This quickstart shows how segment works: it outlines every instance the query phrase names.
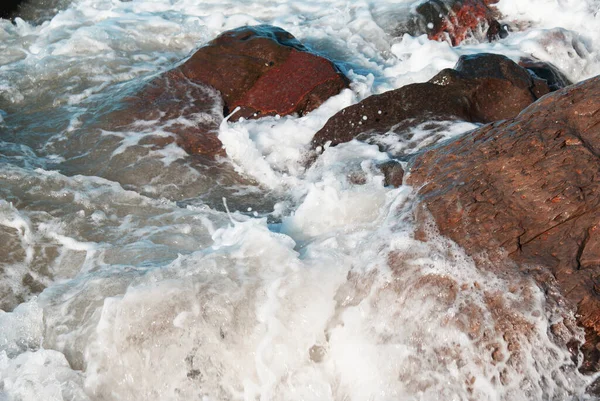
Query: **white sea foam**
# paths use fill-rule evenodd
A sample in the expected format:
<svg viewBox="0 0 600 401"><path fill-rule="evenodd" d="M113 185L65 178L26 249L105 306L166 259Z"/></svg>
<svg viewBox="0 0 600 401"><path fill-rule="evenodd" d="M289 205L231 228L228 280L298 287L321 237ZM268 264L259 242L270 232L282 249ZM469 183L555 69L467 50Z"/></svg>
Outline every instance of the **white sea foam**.
<svg viewBox="0 0 600 401"><path fill-rule="evenodd" d="M600 73L599 1L501 0L498 5L513 30L508 37L492 44L469 41L460 47L411 36L394 37L396 18L415 5L414 1L309 1L78 0L53 3L63 10L41 24L0 21L0 300L0 394L2 400L382 400L551 400L582 399L590 378L579 374L566 348L548 328L572 317L571 311L549 303L532 281L482 272L458 247L428 227L428 242L417 240L413 220L413 188L386 188L378 164L475 128L465 122L438 122L435 128L422 124L403 136L382 133L371 145L355 141L325 149L309 168L305 161L312 137L334 113L371 95L429 79L443 68L452 67L461 55L489 51L516 59L525 56L552 62L575 82ZM102 120L122 98L226 29L267 22L287 29L310 48L337 62L352 81L349 88L307 115L222 123L218 133L229 159L214 164L197 162L172 142L160 147L147 138L169 139L168 124L194 125L198 116L163 122L145 120L122 127L103 127ZM221 118L219 109L207 118Z"/></svg>

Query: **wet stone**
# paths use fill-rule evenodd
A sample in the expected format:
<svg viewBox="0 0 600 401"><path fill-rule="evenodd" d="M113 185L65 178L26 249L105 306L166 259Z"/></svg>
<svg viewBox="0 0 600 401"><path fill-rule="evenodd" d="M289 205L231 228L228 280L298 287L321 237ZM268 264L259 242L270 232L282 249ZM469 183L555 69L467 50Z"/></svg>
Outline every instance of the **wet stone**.
<svg viewBox="0 0 600 401"><path fill-rule="evenodd" d="M217 137L218 129L224 115L232 113L231 120L255 118L266 116L295 114L303 115L315 109L328 99L348 87L349 81L333 63L325 58L310 52L290 32L268 24L230 30L225 32L196 51L192 57L180 66L154 79L135 95L125 100L122 109L107 118L112 126L122 127L140 120L154 120L165 126L165 130L174 134L174 138L154 137L157 146L163 146L175 140L188 153L212 158L226 155L222 145ZM187 121L179 122L180 117Z"/></svg>
<svg viewBox="0 0 600 401"><path fill-rule="evenodd" d="M225 32L202 48L180 67L181 72L192 81L208 84L222 94L226 115L239 108L232 118L253 118L270 115L304 114L316 108L330 97L337 94L343 89L348 87L349 81L332 62L307 50L293 35L282 29L268 24L249 27L244 27Z"/></svg>
<svg viewBox="0 0 600 401"><path fill-rule="evenodd" d="M0 18L8 19L13 17L21 4L25 2L22 0L3 0L0 6Z"/></svg>
<svg viewBox="0 0 600 401"><path fill-rule="evenodd" d="M397 188L401 186L403 182L404 170L400 162L393 160L392 160L379 164L378 167L384 175L384 186L391 186Z"/></svg>
<svg viewBox="0 0 600 401"><path fill-rule="evenodd" d="M459 120L480 123L487 123L517 116L523 109L540 97L551 91L544 81L533 76L525 69L504 56L484 53L461 57L454 68L443 70L427 82L412 84L381 94L371 96L356 104L343 109L328 120L322 129L317 132L311 142L314 149L329 143L333 146L354 139L367 141L374 136L391 131L400 136L412 128L429 121Z"/></svg>
<svg viewBox="0 0 600 401"><path fill-rule="evenodd" d="M533 277L545 292L549 302L561 304L563 296L576 311L577 323L586 330L586 342L581 349L585 358L580 370L586 372L599 370L600 353L595 345L600 341L600 297L595 290L595 277L600 277L600 235L597 228L600 224L600 92L600 77L596 77L545 96L524 110L516 117L484 126L442 146L427 151L412 159L408 184L420 189L417 219L424 223L432 215L441 233L455 241L471 255L485 253L501 260L507 257L518 264L494 263L495 268L516 269L513 273ZM572 328L555 326L552 333L566 343ZM580 144L566 147L567 141Z"/></svg>
<svg viewBox="0 0 600 401"><path fill-rule="evenodd" d="M313 345L309 350L309 356L312 362L319 363L323 361L326 355L326 350L323 346L319 345Z"/></svg>
<svg viewBox="0 0 600 401"><path fill-rule="evenodd" d="M486 26L494 27L499 24L497 20L501 15L491 4L497 1L475 0L427 0L420 3L412 16L405 24L401 24L396 30L395 35L400 36L406 32L416 37L426 32L430 40L449 41L454 47L470 37L478 35L479 31L484 31ZM497 35L491 35L492 40L502 37L502 28L500 27ZM491 36L488 29L488 38Z"/></svg>

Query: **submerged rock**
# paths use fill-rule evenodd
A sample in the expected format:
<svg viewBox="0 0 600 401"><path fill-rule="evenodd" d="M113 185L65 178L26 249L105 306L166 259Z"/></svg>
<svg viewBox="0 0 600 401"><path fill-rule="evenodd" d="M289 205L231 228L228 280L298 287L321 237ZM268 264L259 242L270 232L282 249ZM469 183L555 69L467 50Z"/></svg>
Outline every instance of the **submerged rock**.
<svg viewBox="0 0 600 401"><path fill-rule="evenodd" d="M548 95L527 108L517 117L487 125L444 145L422 153L413 160L407 182L419 189L420 205L417 211L418 223L423 224L432 216L441 232L455 241L477 260L479 255L487 255L482 260L492 259L493 268L515 275L514 265L504 262L506 257L516 263L522 273L534 277L549 296L557 289L577 310L578 323L586 330L586 342L581 348L585 357L581 371L598 371L600 367L600 213L600 76ZM552 334L559 337L569 331L560 325L551 327ZM566 346L576 348L571 341L565 337Z"/></svg>
<svg viewBox="0 0 600 401"><path fill-rule="evenodd" d="M218 92L208 85L195 83L183 75L178 69L167 72L151 81L137 94L124 99L121 109L108 116L108 128L115 130L123 130L130 131L143 130L149 123L157 127L157 131L175 134L170 136L160 135L147 136L142 144L163 147L175 141L190 154L207 156L211 158L219 155L225 156L221 141L217 138L219 125L222 120L223 102Z"/></svg>
<svg viewBox="0 0 600 401"><path fill-rule="evenodd" d="M347 107L329 119L323 128L313 137L313 147L322 146L329 142L333 145L349 141L355 138L366 139L372 135L389 131L399 132L429 120L440 120L457 119L472 122L486 123L513 117L538 98L550 92L550 88L545 80L531 74L525 69L504 56L484 53L470 56L462 56L454 69L444 69L428 82L408 85L401 88L378 95L374 95L357 104Z"/></svg>
<svg viewBox="0 0 600 401"><path fill-rule="evenodd" d="M220 107L219 113L229 114L237 109L231 118L254 118L270 115L304 114L315 109L330 97L337 94L350 83L331 61L311 53L290 33L280 28L268 25L238 28L224 33L197 51L187 62L154 80L134 98L128 102L134 107L126 106L121 115L127 117L132 111L136 119L158 119L162 122L180 117L192 118L193 124L175 121L167 130L179 136L178 142L190 153L214 156L223 153L222 146L216 135L220 121L210 117L215 115L215 107Z"/></svg>
<svg viewBox="0 0 600 401"><path fill-rule="evenodd" d="M416 36L426 33L429 39L441 41L446 40L450 41L454 46L459 44L472 34L488 29L487 37L491 40L506 36L507 32L498 22L499 12L490 5L497 0L427 0L417 6L411 18L397 28L395 34L400 35L407 33Z"/></svg>

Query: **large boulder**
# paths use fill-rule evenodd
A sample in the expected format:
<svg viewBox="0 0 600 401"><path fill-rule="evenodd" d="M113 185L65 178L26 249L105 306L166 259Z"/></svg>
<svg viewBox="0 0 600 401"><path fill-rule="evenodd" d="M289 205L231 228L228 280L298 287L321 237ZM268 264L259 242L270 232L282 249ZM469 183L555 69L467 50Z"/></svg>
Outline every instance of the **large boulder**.
<svg viewBox="0 0 600 401"><path fill-rule="evenodd" d="M330 60L311 53L290 33L280 28L268 25L260 25L227 31L200 49L185 63L180 67L180 71L190 80L207 84L218 90L223 97L226 114L239 108L232 118L249 118L267 115L285 115L294 113L303 114L313 110L330 97L337 94L343 89L348 87L349 81Z"/></svg>
<svg viewBox="0 0 600 401"><path fill-rule="evenodd" d="M295 38L283 29L267 25L240 28L225 32L199 50L187 61L180 66L156 78L134 96L127 98L121 110L110 117L111 125L123 127L141 120L151 120L166 131L174 133L177 137L177 142L189 153L211 157L224 154L221 143L217 137L218 128L223 116L232 113L232 119L261 117L271 115L305 114L315 109L330 97L337 94L349 84L348 80L331 61L310 52ZM163 143L174 139L161 137L156 140Z"/></svg>
<svg viewBox="0 0 600 401"><path fill-rule="evenodd" d="M583 371L599 371L600 345L600 76L550 94L539 100L516 117L484 126L448 143L418 155L412 162L407 182L419 190L420 205L417 212L418 223L424 224L432 216L441 232L455 241L477 260L508 260L518 264L523 274L528 274L537 279L541 287L550 293L556 287L576 309L578 322L586 330L586 342L582 348L584 355ZM512 269L511 263L492 263L495 269Z"/></svg>
<svg viewBox="0 0 600 401"><path fill-rule="evenodd" d="M532 74L506 57L501 55L485 53L461 57L454 69L445 69L427 82L408 85L401 88L378 95L374 95L357 104L347 107L329 119L323 128L313 138L313 147L324 146L328 141L332 146L355 139L366 139L371 135L384 133L391 130L398 133L426 121L457 119L472 122L486 123L513 117L530 104L551 90L546 81Z"/></svg>

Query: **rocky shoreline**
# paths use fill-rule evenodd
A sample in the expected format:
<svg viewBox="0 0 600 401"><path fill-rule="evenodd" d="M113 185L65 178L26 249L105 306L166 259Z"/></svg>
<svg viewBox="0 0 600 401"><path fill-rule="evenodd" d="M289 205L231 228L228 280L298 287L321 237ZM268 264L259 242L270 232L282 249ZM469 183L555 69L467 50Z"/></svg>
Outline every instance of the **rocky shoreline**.
<svg viewBox="0 0 600 401"><path fill-rule="evenodd" d="M570 349L582 372L599 371L600 315L600 139L600 76L572 86L553 65L523 59L522 67L505 57L491 54L480 54L462 58L454 69L444 70L427 83L415 84L368 98L339 112L315 135L312 148L319 149L356 139L368 141L378 134L401 131L426 121L461 120L488 124L456 139L406 158L409 166L404 182L418 189L417 221L422 225L433 219L441 232L462 246L483 268L509 275L532 276L548 295L549 302L568 303L576 312L577 324L586 330L586 344L576 343L575 325L566 318L551 327L556 342ZM172 115L181 97L190 95L189 88L201 88L199 109L185 111L192 113L216 107L236 118L257 118L267 115L304 114L348 86L348 79L329 61L309 52L289 33L273 26L258 26L226 32L202 48L183 65L154 80L140 95L131 99L131 108L123 114L140 118L139 111L171 109L162 115ZM175 131L181 139L180 144L191 153L213 156L224 155L216 133L220 121L207 119L206 124ZM393 181L399 185L403 177L396 162Z"/></svg>
<svg viewBox="0 0 600 401"><path fill-rule="evenodd" d="M600 76L574 84L554 65L531 59L513 60L497 54L482 53L462 57L453 69L445 69L426 82L412 84L365 99L334 114L315 135L307 151L307 163L314 162L325 149L354 140L375 144L391 156L391 160L377 166L385 177L385 186L412 185L418 195L414 214L417 225L416 239L427 241L430 234L427 228L433 221L440 233L459 244L481 269L520 281L533 279L544 292L548 304L567 305L577 320L565 314L551 323L548 333L555 343L572 353L572 362L585 374L600 372ZM265 116L306 115L351 86L343 70L329 60L311 51L286 30L268 24L228 30L201 48L185 62L150 81L138 92L121 100L121 107L99 118L101 128L134 128L142 119L163 126L168 135L144 138L145 144L163 147L174 142L194 157L211 161L227 155L217 132L224 120L257 119ZM476 34L491 41L509 34L491 1L450 1L432 0L421 3L411 21L400 27L398 33L425 34L431 39L449 41L453 46ZM434 125L450 121L481 123L480 127L448 142L438 143L415 154L394 154L380 139L382 135L395 135L399 140L420 124ZM527 323L503 315L498 318L509 352L516 341L513 337ZM20 2L8 1L0 11L0 18L12 18ZM506 363L511 357L493 349L493 361ZM491 309L503 310L491 292L488 299ZM436 283L450 292L458 291L450 281ZM578 342L580 330L585 330L585 343ZM593 385L589 391L597 394L599 386ZM351 183L361 185L360 177Z"/></svg>

